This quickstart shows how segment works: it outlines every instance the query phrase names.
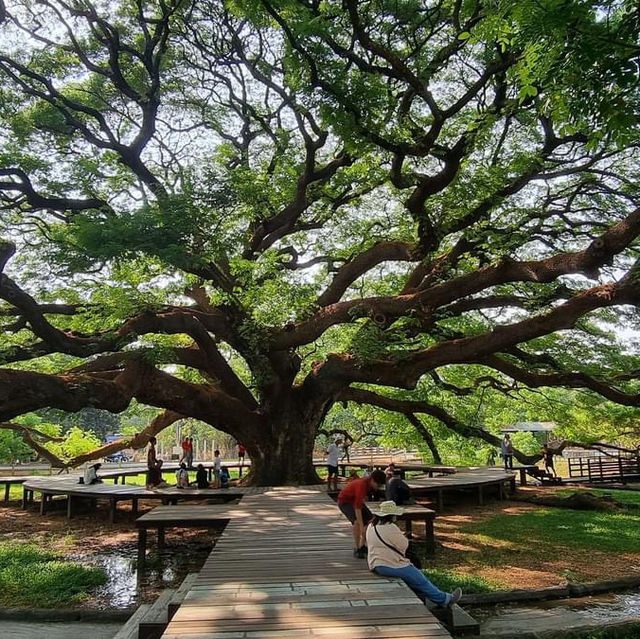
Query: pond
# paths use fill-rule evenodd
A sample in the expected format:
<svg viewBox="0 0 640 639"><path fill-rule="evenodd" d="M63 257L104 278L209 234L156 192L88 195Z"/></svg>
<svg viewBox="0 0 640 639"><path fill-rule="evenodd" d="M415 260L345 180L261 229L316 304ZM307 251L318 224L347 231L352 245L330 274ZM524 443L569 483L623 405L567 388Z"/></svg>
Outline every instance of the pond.
<svg viewBox="0 0 640 639"><path fill-rule="evenodd" d="M469 608L470 613L481 623L482 634L497 636L523 632L538 632L563 628L568 630L640 618L640 591L634 591L590 596L527 604L510 604Z"/></svg>

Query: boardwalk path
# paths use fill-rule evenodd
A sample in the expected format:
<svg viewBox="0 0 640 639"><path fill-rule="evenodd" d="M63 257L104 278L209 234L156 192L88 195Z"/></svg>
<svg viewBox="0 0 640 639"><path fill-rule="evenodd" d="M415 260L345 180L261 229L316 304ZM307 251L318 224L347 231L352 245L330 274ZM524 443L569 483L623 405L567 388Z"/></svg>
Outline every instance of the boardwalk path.
<svg viewBox="0 0 640 639"><path fill-rule="evenodd" d="M445 639L451 637L420 601L402 582L380 578L369 573L365 561L353 558L351 531L334 502L318 489L285 487L272 489L261 495L245 496L237 508L250 512L251 516L232 519L201 571L194 585L163 635L163 639L293 639L323 637L327 639L426 638Z"/></svg>

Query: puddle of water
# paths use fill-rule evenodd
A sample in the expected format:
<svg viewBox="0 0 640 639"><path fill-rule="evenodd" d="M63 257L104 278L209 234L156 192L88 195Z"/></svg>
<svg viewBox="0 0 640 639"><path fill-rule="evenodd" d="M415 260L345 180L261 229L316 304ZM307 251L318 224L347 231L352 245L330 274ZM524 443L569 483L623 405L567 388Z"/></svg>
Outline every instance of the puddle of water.
<svg viewBox="0 0 640 639"><path fill-rule="evenodd" d="M137 568L137 548L135 544L120 544L107 552L88 556L70 557L70 559L104 568L108 578L107 583L93 591L91 599L95 606L102 608L114 608L119 609L133 607L156 596L159 591L166 588L177 587L188 573L199 571L212 549L211 539L201 542L190 542L188 546L168 547L160 553L155 547L147 557L145 569L141 576Z"/></svg>
<svg viewBox="0 0 640 639"><path fill-rule="evenodd" d="M527 630L532 631L564 627L572 628L617 622L640 617L640 592L633 591L620 593L598 595L528 604L508 604L474 608L472 614L481 624L482 633L491 632L497 635Z"/></svg>

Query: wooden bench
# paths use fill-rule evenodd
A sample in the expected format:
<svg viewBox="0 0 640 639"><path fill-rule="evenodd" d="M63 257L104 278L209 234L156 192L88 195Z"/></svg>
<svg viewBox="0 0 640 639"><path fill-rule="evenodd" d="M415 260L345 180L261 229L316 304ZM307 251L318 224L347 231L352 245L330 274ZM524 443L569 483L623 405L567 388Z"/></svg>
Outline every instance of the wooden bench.
<svg viewBox="0 0 640 639"><path fill-rule="evenodd" d="M138 639L139 625L140 621L151 607L151 604L144 604L139 607L120 630L116 634L112 639Z"/></svg>
<svg viewBox="0 0 640 639"><path fill-rule="evenodd" d="M10 492L11 486L16 485L20 485L30 478L29 476L7 476L5 477L0 477L0 485L5 485L4 494L4 500L5 502L9 501L10 497Z"/></svg>

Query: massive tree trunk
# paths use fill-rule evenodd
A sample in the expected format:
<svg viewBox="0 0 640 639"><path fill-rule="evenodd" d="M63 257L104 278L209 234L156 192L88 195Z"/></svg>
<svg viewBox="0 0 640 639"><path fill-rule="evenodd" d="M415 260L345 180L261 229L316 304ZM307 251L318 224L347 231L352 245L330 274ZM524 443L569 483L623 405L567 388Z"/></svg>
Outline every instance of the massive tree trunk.
<svg viewBox="0 0 640 639"><path fill-rule="evenodd" d="M284 485L302 485L319 483L320 479L313 464L313 456L314 444L318 429L326 412L327 407L311 399L305 401L294 393L278 400L268 414L268 419L262 428L253 432L245 442L251 461L251 471L246 481L253 485L269 486Z"/></svg>

